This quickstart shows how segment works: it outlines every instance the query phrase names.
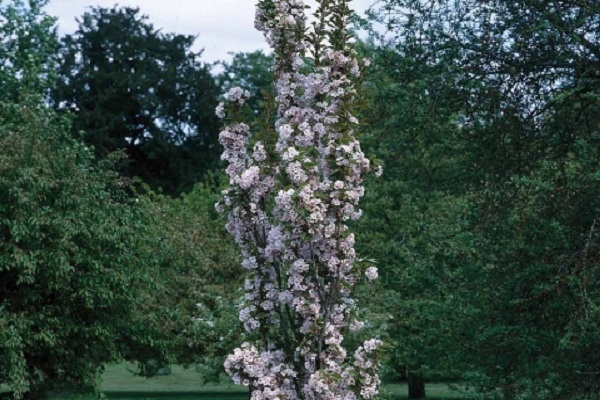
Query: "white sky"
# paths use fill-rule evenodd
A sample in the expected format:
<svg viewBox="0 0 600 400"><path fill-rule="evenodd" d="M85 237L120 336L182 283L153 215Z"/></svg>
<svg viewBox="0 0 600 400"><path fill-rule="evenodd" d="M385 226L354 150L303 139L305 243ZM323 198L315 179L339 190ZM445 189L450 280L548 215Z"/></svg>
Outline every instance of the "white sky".
<svg viewBox="0 0 600 400"><path fill-rule="evenodd" d="M203 60L209 62L220 60L228 60L228 52L253 51L259 49L267 49L262 34L254 29L254 12L256 0L73 0L51 0L46 9L49 14L58 17L59 31L62 34L74 32L77 27L76 18L82 16L87 7L94 6L111 7L117 3L121 6L131 6L140 7L141 13L149 16L149 21L157 28L161 28L166 32L197 35L196 46L204 49ZM351 7L361 14L376 0L353 0ZM308 3L314 3L314 0L309 0Z"/></svg>

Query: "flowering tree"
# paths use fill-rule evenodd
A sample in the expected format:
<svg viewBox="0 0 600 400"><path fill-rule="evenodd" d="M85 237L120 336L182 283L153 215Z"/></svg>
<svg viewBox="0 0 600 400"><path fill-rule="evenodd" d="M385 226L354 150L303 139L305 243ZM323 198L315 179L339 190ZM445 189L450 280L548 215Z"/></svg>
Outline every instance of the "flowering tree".
<svg viewBox="0 0 600 400"><path fill-rule="evenodd" d="M371 170L371 163L364 155L356 138L358 120L353 114L356 107L356 83L367 60L358 61L347 26L350 14L349 0L319 0L311 30L307 29L306 7L302 0L260 0L257 6L256 27L263 32L275 55L273 70L275 78L274 115L267 111L262 122L257 121L252 128L244 122L244 107L251 94L239 88L229 90L226 104L220 103L217 113L227 124L220 136L231 184L217 208L229 215L227 229L233 235L243 254L243 266L250 273L245 283L245 304L239 313L245 329L259 339L252 343L245 343L226 359L225 368L235 382L250 387L251 399L304 399L311 400L372 398L377 395L379 386L377 350L383 344L377 339L367 340L350 358L342 344L346 331L360 329L363 323L354 320L355 303L351 297L352 289L364 276L369 280L377 278L377 269L371 266L364 271L357 261L353 236L346 222L360 218L361 212L356 206L364 193L363 175Z"/></svg>

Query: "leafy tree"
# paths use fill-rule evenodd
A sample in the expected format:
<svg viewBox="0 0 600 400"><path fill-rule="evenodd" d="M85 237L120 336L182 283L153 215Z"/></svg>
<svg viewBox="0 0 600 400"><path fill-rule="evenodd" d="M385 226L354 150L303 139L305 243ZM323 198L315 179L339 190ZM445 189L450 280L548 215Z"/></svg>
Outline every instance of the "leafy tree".
<svg viewBox="0 0 600 400"><path fill-rule="evenodd" d="M469 257L471 241L465 216L470 207L465 194L466 187L464 151L455 117L463 106L453 86L453 72L440 65L428 65L419 61L421 48L397 50L389 48L376 49L365 45L373 60L372 72L368 79L369 95L367 99L369 104L367 134L363 143L385 164L383 177L369 182L364 204L365 214L358 225L360 253L379 262L382 278L376 296L368 292L363 300L369 308L389 317L382 325L393 348L388 355L387 379L405 378L408 382L410 400L425 398L425 378L448 377L457 373L449 359L447 348L460 346L451 331L452 321L460 317L459 309L452 300L456 271Z"/></svg>
<svg viewBox="0 0 600 400"><path fill-rule="evenodd" d="M527 175L513 177L499 189L478 198L475 231L477 239L475 249L477 260L459 272L464 292L459 295L471 306L465 311L463 323L456 326L455 333L465 340L466 351L456 353L454 357L481 392L483 398L572 399L597 399L599 388L596 367L600 358L597 348L600 338L598 334L599 268L598 235L596 229L599 207L598 198L599 190L597 161L588 159L589 149L584 145L564 167L553 161L541 161L535 171Z"/></svg>
<svg viewBox="0 0 600 400"><path fill-rule="evenodd" d="M59 117L42 105L0 103L0 383L7 384L14 398L38 398L46 390L59 385L73 385L77 387L92 387L104 363L117 360L121 352L118 338L128 326L132 316L131 306L136 294L130 290L131 282L141 277L139 271L143 263L140 248L141 215L129 204L124 189L128 184L113 171L115 157L111 156L97 166L90 150L71 137L68 121Z"/></svg>
<svg viewBox="0 0 600 400"><path fill-rule="evenodd" d="M171 195L190 190L194 183L202 180L206 172L215 167L218 160L217 136L218 123L214 112L218 91L207 65L200 63L200 54L191 50L195 37L161 33L137 9L128 7L108 9L97 7L86 12L80 21L77 33L64 37L58 86L53 96L55 105L58 109L71 111L75 115L73 127L75 133L85 131L85 142L94 147L96 154L102 157L116 150L125 150L130 162L122 170L128 176L139 176L154 188L162 188Z"/></svg>
<svg viewBox="0 0 600 400"><path fill-rule="evenodd" d="M139 198L150 234L147 249L155 261L148 270L149 282L143 281L135 291L141 294L135 306L130 341L131 345L125 357L139 363L139 373L148 376L155 374L160 367L170 364L201 366L206 379L215 379L222 370L222 360L233 344L242 334L237 318L237 305L242 294L239 290L241 273L241 263L233 242L225 230L223 218L217 214L214 208L217 197L210 189L198 185L189 193L177 198L150 193Z"/></svg>
<svg viewBox="0 0 600 400"><path fill-rule="evenodd" d="M458 341L441 343L448 359L477 390L471 395L489 399L590 399L598 396L596 314L599 293L589 289L599 277L596 244L598 145L598 95L597 56L598 4L587 1L576 2L527 0L514 2L382 1L378 14L395 36L395 43L381 51L396 53L399 60L411 60L407 71L402 63L385 66L395 82L403 82L394 103L392 95L377 103L375 109L388 110L392 121L400 121L393 129L381 130L407 146L380 150L392 168L389 185L401 188L390 196L384 188L380 202L398 199L396 212L379 212L396 221L396 226L384 231L378 240L412 256L412 262L404 265L408 273L416 273L417 282L427 282L433 267L448 271L440 279L430 280L418 294L410 294L408 303L424 299L418 310L429 314L427 302L438 302L442 293L457 317L444 319L445 329L439 329L438 337L445 338L448 331ZM439 218L456 207L447 205L443 214L430 200L440 196L461 207L445 222ZM422 248L408 242L393 246L402 232L418 232ZM425 84L415 91L414 71L425 71ZM417 203L416 212L412 210L416 193L422 196L425 182L431 185ZM414 121L419 123L409 141L403 139ZM399 287L410 287L414 279L397 280ZM413 228L434 226L436 235ZM445 78L446 86L435 85L436 77ZM421 176L420 181L409 179L410 171ZM405 108L392 110L389 104L404 104ZM438 97L437 107L430 107L432 99ZM420 110L430 110L422 120ZM439 235L445 239L429 241ZM459 234L445 235L454 229Z"/></svg>
<svg viewBox="0 0 600 400"><path fill-rule="evenodd" d="M221 89L221 93L225 93L234 87L240 87L250 92L249 106L256 114L264 107L272 88L273 78L271 67L273 59L272 55L266 55L260 50L247 53L235 53L231 62L222 62L221 64L223 71L216 77Z"/></svg>
<svg viewBox="0 0 600 400"><path fill-rule="evenodd" d="M600 5L593 0L573 1L560 0L474 1L387 0L379 3L378 20L387 24L400 52L421 48L420 62L431 65L444 65L449 69L457 71L454 82L464 102L460 123L471 136L474 167L480 171L480 179L489 184L504 182L512 173L526 172L541 157L564 158L581 135L573 126L593 126L600 79L597 66L600 56L598 42ZM569 119L563 121L562 127L550 123L558 112ZM577 103L579 112L569 112ZM495 168L503 163L504 169Z"/></svg>
<svg viewBox="0 0 600 400"><path fill-rule="evenodd" d="M47 390L68 387L78 390L93 390L104 363L126 359L140 362L142 372L149 376L152 362L174 361L186 364L218 360L224 353L221 347L238 332L230 327L236 313L235 291L226 289L228 284L236 281L236 261L213 209L214 197L200 187L182 200L156 195L138 196L136 203L130 200L130 181L117 175L115 167L124 161L119 152L110 154L98 162L91 149L72 137L71 120L48 109L41 101L51 82L49 71L55 38L51 20L43 16L42 3L33 2L28 6L15 2L0 10L5 17L0 27L5 36L2 45L11 51L1 53L5 61L0 74L7 89L0 103L0 385L7 385L13 398L42 398ZM200 311L195 307L199 299L204 305Z"/></svg>
<svg viewBox="0 0 600 400"><path fill-rule="evenodd" d="M46 92L51 86L55 77L56 61L55 55L58 48L58 40L56 34L55 19L44 13L43 7L47 4L48 0L31 0L26 3L20 0L11 0L7 3L0 1L0 86L2 90L0 94L0 101L19 101L23 96L40 95Z"/></svg>
<svg viewBox="0 0 600 400"><path fill-rule="evenodd" d="M89 149L71 138L69 121L59 118L41 102L53 82L54 56L57 43L53 20L42 11L46 1L14 1L0 7L0 79L3 89L0 99L0 382L7 385L14 398L39 398L46 389L59 385L92 386L103 362L114 360L119 352L115 337L127 323L132 296L125 286L136 273L138 240L136 233L140 219L124 198L123 187L127 185L110 167L117 161L114 155L96 167Z"/></svg>

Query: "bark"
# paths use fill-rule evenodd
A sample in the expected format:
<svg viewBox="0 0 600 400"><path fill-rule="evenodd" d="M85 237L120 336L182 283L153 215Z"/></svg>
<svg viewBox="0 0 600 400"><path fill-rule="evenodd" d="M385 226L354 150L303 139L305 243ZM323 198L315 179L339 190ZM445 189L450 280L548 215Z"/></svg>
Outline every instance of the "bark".
<svg viewBox="0 0 600 400"><path fill-rule="evenodd" d="M407 372L408 390L408 400L420 400L426 398L425 387L425 382L422 373L417 373Z"/></svg>

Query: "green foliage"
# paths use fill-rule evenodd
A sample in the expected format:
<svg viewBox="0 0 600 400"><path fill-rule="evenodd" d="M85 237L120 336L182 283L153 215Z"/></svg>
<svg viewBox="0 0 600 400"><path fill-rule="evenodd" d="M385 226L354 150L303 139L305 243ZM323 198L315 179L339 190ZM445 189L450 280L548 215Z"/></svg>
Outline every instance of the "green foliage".
<svg viewBox="0 0 600 400"><path fill-rule="evenodd" d="M600 341L598 303L600 299L599 285L600 281L597 220L600 209L597 160L589 165L584 154L588 150L581 147L581 151L563 166L544 160L530 175L513 177L499 191L489 192L479 205L477 233L477 263L461 272L466 291L463 297L473 305L467 310L463 324L455 329L465 340L468 351L457 355L457 361L473 367L467 369L481 386L486 398L547 399L557 398L592 399L598 394L596 371L600 356L597 346Z"/></svg>
<svg viewBox="0 0 600 400"><path fill-rule="evenodd" d="M380 326L393 350L388 352L387 379L392 381L408 376L449 377L456 373L446 349L458 346L450 325L460 314L454 303L452 290L448 290L455 278L456 272L472 254L472 235L467 231L469 202L464 192L470 183L465 178L464 144L460 141L460 131L455 123L461 104L452 84L451 71L440 66L421 63L419 49L412 49L403 54L390 49L374 50L366 47L375 64L368 82L370 111L367 116L369 122L363 142L367 151L373 152L384 164L384 176L368 182L364 205L365 213L359 224L358 244L361 255L377 260L381 275L377 297L368 292L364 300L370 309L386 319Z"/></svg>
<svg viewBox="0 0 600 400"><path fill-rule="evenodd" d="M143 280L135 291L141 294L137 300L132 323L131 344L126 359L139 362L139 371L142 375L151 376L156 374L158 368L168 364L191 365L203 364L206 379L212 379L221 372L222 359L241 334L237 317L238 288L241 284L241 269L239 257L229 235L225 231L223 218L213 209L218 196L209 189L199 185L179 199L151 193L138 199L144 211L146 224L150 233L147 250L153 261L146 271L150 285Z"/></svg>
<svg viewBox="0 0 600 400"><path fill-rule="evenodd" d="M486 2L471 0L458 2L447 0L386 0L379 4L378 19L389 26L400 54L417 54L419 63L429 66L436 66L449 72L463 105L457 117L465 132L473 167L486 184L502 184L513 173L526 173L538 158L562 158L571 149L574 142L582 134L581 129L590 129L596 121L597 94L599 90L600 77L596 61L600 55L597 36L600 7L597 1L529 0ZM561 121L555 120L556 113L562 113ZM497 168L501 163L505 168Z"/></svg>
<svg viewBox="0 0 600 400"><path fill-rule="evenodd" d="M39 96L47 92L54 80L56 67L56 54L58 47L55 25L55 19L45 14L42 10L49 0L31 0L27 2L20 0L8 0L8 2L0 1L0 86L2 90L0 94L0 101L16 101L34 94Z"/></svg>
<svg viewBox="0 0 600 400"><path fill-rule="evenodd" d="M387 166L383 181L373 183L361 229L366 240L362 252L379 259L383 278L382 302L400 322L390 321L386 327L398 349L392 354L392 366L415 365L425 372L434 372L437 365L447 372L459 371L473 389L472 397L488 399L593 399L599 395L598 352L598 260L597 241L599 148L598 143L599 90L596 67L598 3L530 0L505 2L389 0L379 3L378 19L387 24L395 41L374 53L383 77L373 83L372 147Z"/></svg>
<svg viewBox="0 0 600 400"><path fill-rule="evenodd" d="M15 398L38 396L44 390L56 385L93 386L103 363L118 359L120 351L117 340L131 319L132 294L130 284L142 264L138 232L143 230L141 215L128 202L124 189L128 184L113 171L115 157L109 158L96 167L90 149L71 138L68 122L42 106L25 103L18 105L0 103L0 383L8 384Z"/></svg>
<svg viewBox="0 0 600 400"><path fill-rule="evenodd" d="M228 63L224 62L221 63L223 70L216 78L221 88L221 93L225 93L230 89L237 86L249 91L251 94L249 101L249 108L257 114L265 105L268 100L266 97L270 93L273 82L273 78L271 70L271 66L273 62L273 57L265 54L260 50L247 53L235 53L231 62Z"/></svg>
<svg viewBox="0 0 600 400"><path fill-rule="evenodd" d="M163 188L166 193L175 194L190 190L218 161L218 122L214 112L217 102L218 90L207 66L201 63L200 54L191 50L195 37L166 33L156 29L138 9L126 7L109 9L97 7L85 12L75 34L66 36L62 42L61 64L58 84L53 96L54 104L58 109L71 111L75 117L73 131L77 135L84 130L86 143L93 146L97 155L103 157L116 150L124 150L130 160L121 170L128 176L139 176L154 189Z"/></svg>

